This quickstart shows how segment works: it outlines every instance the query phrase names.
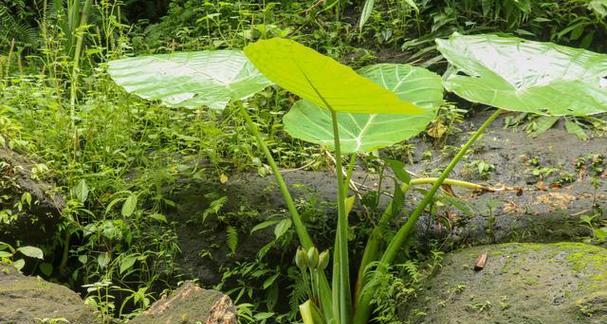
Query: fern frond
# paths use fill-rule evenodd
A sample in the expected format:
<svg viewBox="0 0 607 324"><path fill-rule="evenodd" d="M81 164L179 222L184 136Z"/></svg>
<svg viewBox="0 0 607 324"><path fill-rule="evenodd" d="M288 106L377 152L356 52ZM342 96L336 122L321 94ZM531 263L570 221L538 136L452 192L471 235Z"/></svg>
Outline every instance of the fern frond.
<svg viewBox="0 0 607 324"><path fill-rule="evenodd" d="M298 273L289 277L294 278L294 283L290 287L291 292L289 296L289 301L290 309L297 310L300 305L310 298L311 294L310 286L308 282L304 280L302 276Z"/></svg>
<svg viewBox="0 0 607 324"><path fill-rule="evenodd" d="M239 240L238 233L235 227L231 226L228 226L226 230L226 240L228 247L231 251L234 254L236 250L238 245Z"/></svg>
<svg viewBox="0 0 607 324"><path fill-rule="evenodd" d="M409 276L415 284L421 280L421 273L420 271L417 263L411 260L407 260L402 266L404 270Z"/></svg>
<svg viewBox="0 0 607 324"><path fill-rule="evenodd" d="M38 30L34 27L28 25L25 19L27 18L27 12L24 1L18 0L9 6L0 2L0 42L10 42L13 40L32 45L35 45L39 40Z"/></svg>

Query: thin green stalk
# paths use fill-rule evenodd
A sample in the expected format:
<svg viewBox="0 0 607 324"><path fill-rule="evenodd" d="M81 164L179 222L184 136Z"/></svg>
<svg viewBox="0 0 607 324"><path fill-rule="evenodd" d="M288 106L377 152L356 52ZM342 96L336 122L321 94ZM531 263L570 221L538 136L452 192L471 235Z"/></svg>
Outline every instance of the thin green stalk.
<svg viewBox="0 0 607 324"><path fill-rule="evenodd" d="M382 164L380 167L378 183L378 187L380 191L383 186L384 172L385 168L385 164ZM374 206L377 207L379 204L381 196L379 193L376 197Z"/></svg>
<svg viewBox="0 0 607 324"><path fill-rule="evenodd" d="M310 281L312 298L311 298L314 303L318 303L319 301L319 292L317 291L318 283L317 277L315 275L315 271L317 270L309 269L308 269L310 277Z"/></svg>
<svg viewBox="0 0 607 324"><path fill-rule="evenodd" d="M70 239L72 233L68 225L65 230L64 238L63 239L64 243L62 255L59 267L59 272L61 276L67 276L66 270L67 262L69 257Z"/></svg>
<svg viewBox="0 0 607 324"><path fill-rule="evenodd" d="M255 138L274 174L275 178L292 219L294 225L301 244L306 251L312 247L313 247L313 242L297 210L293 199L289 191L286 183L280 172L280 171L269 150L257 126L244 106L241 101L236 101L237 104L251 132Z"/></svg>
<svg viewBox="0 0 607 324"><path fill-rule="evenodd" d="M299 239L300 243L306 251L313 246L313 242L295 206L294 201L282 176L257 126L242 103L241 101L235 101L249 128L263 152L269 165L273 172L288 209L297 234ZM320 274L319 292L318 292L322 308L327 310L332 309L332 305L331 290L326 276L323 270ZM327 323L329 323L333 317L333 313L325 310L324 315Z"/></svg>
<svg viewBox="0 0 607 324"><path fill-rule="evenodd" d="M354 168L356 164L357 156L355 153L353 154L351 154L351 158L349 163L348 165L348 169L347 169L345 182L346 188L349 188L349 186L353 173Z"/></svg>
<svg viewBox="0 0 607 324"><path fill-rule="evenodd" d="M333 305L337 323L349 323L351 316L351 296L349 272L348 247L348 217L345 204L346 198L346 184L344 180L342 160L337 117L337 113L333 110L331 110L333 129L335 152L336 169L338 188L337 196L338 210L338 219L334 251L332 284L333 294Z"/></svg>
<svg viewBox="0 0 607 324"><path fill-rule="evenodd" d="M78 79L80 68L80 60L83 44L84 35L84 31L79 30L86 25L88 21L88 11L91 4L92 0L87 0L84 5L80 19L80 23L78 27L74 32L76 33L76 45L74 54L73 58L72 73L71 83L70 100L70 106L72 110L72 124L74 121L74 110L77 93L77 89Z"/></svg>
<svg viewBox="0 0 607 324"><path fill-rule="evenodd" d="M80 61L83 44L84 35L84 31L80 30L82 28L87 25L89 7L91 6L92 0L86 0L82 12L78 29L74 30L76 34L76 46L73 58L70 85L70 113L71 125L73 132L73 147L74 149L73 156L75 160L78 149L78 132L76 126L76 102L80 69Z"/></svg>
<svg viewBox="0 0 607 324"><path fill-rule="evenodd" d="M314 302L316 305L320 305L320 300L319 283L320 285L319 276L317 270L314 270L314 271L312 274L313 285L315 286L314 297Z"/></svg>
<svg viewBox="0 0 607 324"><path fill-rule="evenodd" d="M490 191L495 190L491 188L483 185L482 185L465 181L453 179L444 179L441 185L448 185L460 187L472 190L476 190L483 191L483 190ZM425 178L417 178L411 180L410 185L434 184L440 180L440 178L434 177L429 177Z"/></svg>
<svg viewBox="0 0 607 324"><path fill-rule="evenodd" d="M10 76L10 69L12 57L14 51L15 45L15 39L13 38L11 42L7 59L6 71L5 74L7 77Z"/></svg>
<svg viewBox="0 0 607 324"><path fill-rule="evenodd" d="M499 108L491 115L487 119L477 130L472 136L462 147L427 193L424 198L413 212L405 224L397 233L389 245L381 260L382 263L390 264L394 260L399 248L406 239L411 233L417 220L420 216L425 208L433 199L436 192L444 182L450 173L465 155L469 149L476 141L502 112Z"/></svg>
<svg viewBox="0 0 607 324"><path fill-rule="evenodd" d="M378 223L369 236L359 267L354 295L354 300L358 300L362 287L366 284L364 276L367 266L378 259L378 253L383 234L393 216L397 216L392 213L392 207L393 201L390 201L383 213ZM469 182L452 179L445 179L443 185L447 184L448 185L456 186L472 190L492 190L485 186ZM426 178L420 178L412 179L409 184L405 183L401 183L401 190L403 194L407 193L411 186L429 184L433 184L437 182L439 178L431 177Z"/></svg>
<svg viewBox="0 0 607 324"><path fill-rule="evenodd" d="M393 201L390 201L383 213L377 225L373 229L367 241L360 263L355 286L354 297L355 301L359 300L360 293L362 288L365 284L365 274L367 266L378 259L379 248L382 241L383 234L389 222L393 217ZM401 186L401 190L405 195L411 185L404 183Z"/></svg>
<svg viewBox="0 0 607 324"><path fill-rule="evenodd" d="M435 194L446 179L450 173L464 156L468 150L484 132L487 128L503 111L499 109L487 118L487 119L476 131L467 142L463 145L459 151L426 194L423 199L409 217L407 221L399 230L389 244L380 261L383 265L390 265L394 260L399 250L410 236L417 221L428 204L432 201ZM363 324L367 323L371 313L371 304L372 292L363 289L355 309L354 324Z"/></svg>

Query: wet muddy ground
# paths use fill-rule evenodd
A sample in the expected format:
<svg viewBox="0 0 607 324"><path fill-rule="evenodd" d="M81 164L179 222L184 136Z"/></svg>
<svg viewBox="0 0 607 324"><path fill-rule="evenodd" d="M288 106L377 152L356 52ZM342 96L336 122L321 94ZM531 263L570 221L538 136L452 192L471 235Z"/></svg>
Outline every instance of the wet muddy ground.
<svg viewBox="0 0 607 324"><path fill-rule="evenodd" d="M434 215L422 218L418 225L417 234L419 244L437 239L442 240L447 248L501 242L553 242L567 240L579 240L581 236L590 234L588 228L579 221L581 217L607 208L607 181L605 172L607 149L607 138L593 138L583 142L559 125L532 139L523 131L504 127L503 117L496 121L450 177L488 185L502 190L482 193L453 188L457 197L466 202L464 210L447 206L436 209ZM229 260L250 257L273 237L270 231L255 235L241 234L240 249L236 256L226 257L230 254L225 243L225 228L211 220L201 227L191 220L208 208L218 191L227 197L227 202L221 211L246 214L244 222L260 223L270 215L284 212L285 205L272 176L260 177L255 174L233 175L226 184L204 182L189 184L186 190L176 193L177 209L170 213L171 218L178 221L178 235L183 253L183 266L204 281L215 282L218 278L217 267ZM291 187L297 201L305 203L314 202L328 214L334 213L334 205L321 203L335 201L335 181L331 171L318 171L284 170L284 177ZM420 176L437 176L439 169L447 164L459 145L467 139L467 132L475 129L489 114L480 112L462 125L463 133L449 146L440 149L423 140L414 141L413 163L407 165L408 170ZM378 187L378 176L357 170L352 178L362 192ZM494 167L481 176L475 161L482 161ZM407 199L406 208L410 209L421 198L418 194ZM383 181L383 190L391 192L392 181ZM212 258L201 256L210 250L214 250ZM205 241L217 242L212 248ZM212 237L209 241L200 237Z"/></svg>

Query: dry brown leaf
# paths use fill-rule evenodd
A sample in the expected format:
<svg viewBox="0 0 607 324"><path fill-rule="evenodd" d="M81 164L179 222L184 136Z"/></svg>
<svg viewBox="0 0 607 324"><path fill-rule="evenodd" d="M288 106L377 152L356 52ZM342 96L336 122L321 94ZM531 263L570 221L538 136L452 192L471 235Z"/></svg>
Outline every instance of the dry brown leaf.
<svg viewBox="0 0 607 324"><path fill-rule="evenodd" d="M576 200L576 197L570 194L564 193L553 192L541 195L536 198L536 203L556 207L563 209L566 209L571 201Z"/></svg>

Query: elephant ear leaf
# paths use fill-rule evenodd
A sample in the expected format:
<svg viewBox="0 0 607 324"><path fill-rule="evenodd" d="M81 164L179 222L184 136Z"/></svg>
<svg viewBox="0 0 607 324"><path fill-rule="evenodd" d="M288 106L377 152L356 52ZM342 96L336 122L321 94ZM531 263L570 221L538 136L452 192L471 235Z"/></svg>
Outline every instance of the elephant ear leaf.
<svg viewBox="0 0 607 324"><path fill-rule="evenodd" d="M337 115L340 137L341 148L343 153L369 152L388 146L415 136L425 129L435 116L437 111L443 100L443 89L440 76L423 68L400 64L378 64L363 68L358 72L373 82L394 93L400 98L413 103L423 110L423 114L413 115L371 114L356 114L340 112ZM292 136L310 142L332 148L334 144L330 112L306 100L299 100L285 116L283 121L286 131Z"/></svg>
<svg viewBox="0 0 607 324"><path fill-rule="evenodd" d="M274 38L269 40L261 40L247 46L244 50L245 54L258 69L268 78L278 85L304 99L320 107L337 112L362 113L402 114L416 114L424 112L413 104L403 100L394 93L359 75L349 67L294 41L280 38Z"/></svg>
<svg viewBox="0 0 607 324"><path fill-rule="evenodd" d="M110 61L108 72L117 84L123 87L129 92L150 100L159 100L166 105L174 107L195 108L206 106L213 109L224 109L230 100L239 100L248 98L271 84L248 60L240 50L219 50L211 51L187 52L145 56Z"/></svg>
<svg viewBox="0 0 607 324"><path fill-rule="evenodd" d="M536 42L512 37L502 37L495 35L479 35L465 36L455 33L448 39L436 39L438 49L454 68L455 72L448 75L444 83L446 89L467 100L492 106L507 110L525 112L553 116L583 116L607 111L607 89L604 85L607 74L607 55L579 49L562 46L551 43Z"/></svg>

